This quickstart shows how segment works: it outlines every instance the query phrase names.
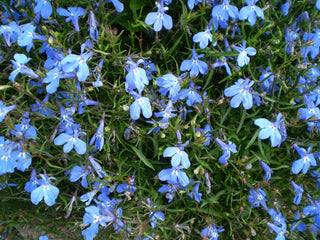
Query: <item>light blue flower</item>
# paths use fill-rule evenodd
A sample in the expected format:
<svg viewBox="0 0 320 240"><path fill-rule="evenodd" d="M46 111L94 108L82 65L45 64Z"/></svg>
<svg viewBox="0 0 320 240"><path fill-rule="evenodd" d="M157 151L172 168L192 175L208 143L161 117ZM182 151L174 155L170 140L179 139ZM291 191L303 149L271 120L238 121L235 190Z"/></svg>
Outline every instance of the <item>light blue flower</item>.
<svg viewBox="0 0 320 240"><path fill-rule="evenodd" d="M201 231L201 235L203 239L212 240L218 240L219 234L221 232L225 231L225 229L221 227L217 229L215 225L216 224L210 223L209 226Z"/></svg>
<svg viewBox="0 0 320 240"><path fill-rule="evenodd" d="M244 40L241 46L240 44L240 47L233 45L232 46L235 50L239 52L239 54L237 58L237 63L239 67L243 67L244 65L248 65L250 61L250 59L247 55L252 56L256 55L256 49L255 49L252 47L250 47L246 48L246 43Z"/></svg>
<svg viewBox="0 0 320 240"><path fill-rule="evenodd" d="M1 123L7 114L9 112L16 108L16 105L12 105L7 107L5 106L7 105L0 100L0 121Z"/></svg>
<svg viewBox="0 0 320 240"><path fill-rule="evenodd" d="M228 0L223 0L223 2L221 4L217 5L212 9L212 13L211 14L213 18L215 16L219 14L224 21L228 21L230 16L233 20L237 19L239 15L239 11L237 7L229 4L231 2Z"/></svg>
<svg viewBox="0 0 320 240"><path fill-rule="evenodd" d="M294 174L297 174L302 170L303 175L304 173L305 175L310 167L311 166L316 166L317 164L313 153L310 153L312 148L312 146L309 146L307 150L301 147L300 147L296 144L293 145L293 146L300 156L301 158L297 160L294 161L291 169Z"/></svg>
<svg viewBox="0 0 320 240"><path fill-rule="evenodd" d="M24 189L25 190L30 193L35 189L37 188L40 183L39 180L36 175L36 171L34 168L31 173L30 179L27 183L26 181Z"/></svg>
<svg viewBox="0 0 320 240"><path fill-rule="evenodd" d="M97 150L101 151L103 147L104 143L104 135L103 137L104 129L104 119L101 120L96 132L93 137L92 137L90 141L89 146L93 145L94 141L95 142L95 146L94 150L97 151Z"/></svg>
<svg viewBox="0 0 320 240"><path fill-rule="evenodd" d="M128 74L126 76L126 88L128 92L129 88L131 90L137 89L140 95L144 88L144 86L149 84L149 81L147 77L146 72L144 69L139 67L139 64L143 64L144 62L144 60L142 59L138 60L136 64L130 57L129 57L126 63L127 64L126 67L125 67L128 72Z"/></svg>
<svg viewBox="0 0 320 240"><path fill-rule="evenodd" d="M176 100L180 91L181 86L181 82L186 78L188 74L186 73L184 73L177 77L171 74L166 74L156 79L156 84L161 87L159 91L164 97L169 91L168 97L173 100Z"/></svg>
<svg viewBox="0 0 320 240"><path fill-rule="evenodd" d="M229 87L224 90L224 95L227 97L232 97L230 104L232 108L237 108L239 107L242 102L243 104L244 109L251 109L253 105L252 86L255 82L248 79L249 78L245 79L240 78L235 84Z"/></svg>
<svg viewBox="0 0 320 240"><path fill-rule="evenodd" d="M12 46L11 45L11 43L13 43L17 41L17 37L19 32L19 27L16 22L12 21L7 25L1 25L0 28L0 34L2 34L8 47Z"/></svg>
<svg viewBox="0 0 320 240"><path fill-rule="evenodd" d="M202 61L198 59L204 57L204 54L197 55L195 49L193 49L192 52L192 59L186 60L183 61L180 67L180 70L183 71L190 71L190 76L198 76L200 71L201 74L206 74L208 70L208 68L207 64L203 61Z"/></svg>
<svg viewBox="0 0 320 240"><path fill-rule="evenodd" d="M89 31L91 39L93 39L93 41L97 42L98 36L98 29L97 27L99 24L95 18L93 10L90 10L89 13Z"/></svg>
<svg viewBox="0 0 320 240"><path fill-rule="evenodd" d="M72 54L70 54L64 57L61 62L61 66L64 72L69 73L77 72L76 73L77 77L80 82L85 81L89 75L89 68L87 64L88 59L93 55L93 52L84 52L86 45L82 43L81 47L81 51L80 55Z"/></svg>
<svg viewBox="0 0 320 240"><path fill-rule="evenodd" d="M32 139L36 139L37 137L37 132L34 126L33 126L28 123L32 120L30 119L29 118L29 112L26 112L22 117L21 124L15 124L15 129L12 129L10 133L18 138Z"/></svg>
<svg viewBox="0 0 320 240"><path fill-rule="evenodd" d="M57 187L50 184L50 179L56 179L52 177L48 178L49 177L45 174L40 174L42 180L40 180L40 186L35 189L31 192L31 202L36 205L43 199L48 206L51 206L55 204L56 198L57 198L59 194L59 190Z"/></svg>
<svg viewBox="0 0 320 240"><path fill-rule="evenodd" d="M299 204L300 204L302 198L302 194L304 191L303 187L302 185L298 185L293 181L291 181L291 184L294 189L294 190L296 194L295 198L294 196L294 200L293 202L298 205Z"/></svg>
<svg viewBox="0 0 320 240"><path fill-rule="evenodd" d="M118 12L122 12L124 10L124 6L123 3L122 3L118 0L108 0L107 3L108 3L112 2L117 11Z"/></svg>
<svg viewBox="0 0 320 240"><path fill-rule="evenodd" d="M51 0L36 0L37 5L34 8L35 15L36 14L40 13L42 18L47 19L51 16L52 12L52 7L50 3Z"/></svg>
<svg viewBox="0 0 320 240"><path fill-rule="evenodd" d="M212 36L211 32L212 28L211 26L206 26L206 28L204 32L200 32L198 33L193 36L193 42L198 43L199 43L200 48L203 49L207 47L210 41L211 43L212 41Z"/></svg>
<svg viewBox="0 0 320 240"><path fill-rule="evenodd" d="M152 115L152 111L150 102L148 98L147 97L143 97L139 94L133 91L130 91L130 94L134 97L135 101L130 105L130 117L134 120L138 120L140 117L141 111L145 118L150 118Z"/></svg>
<svg viewBox="0 0 320 240"><path fill-rule="evenodd" d="M266 194L264 190L260 188L256 192L252 187L250 190L250 196L248 197L248 201L252 204L251 207L251 208L258 207L261 205L267 211L268 209L266 203L268 200L266 198Z"/></svg>
<svg viewBox="0 0 320 240"><path fill-rule="evenodd" d="M239 19L242 20L246 20L246 18L251 25L252 26L256 23L257 19L257 17L262 18L260 19L264 20L264 14L261 8L255 5L258 1L259 0L245 0L245 1L248 6L246 6L240 9L239 15Z"/></svg>
<svg viewBox="0 0 320 240"><path fill-rule="evenodd" d="M219 159L219 163L222 164L226 164L228 159L229 159L231 155L231 151L233 153L237 153L236 146L233 142L229 141L228 140L228 144L224 143L223 141L218 138L215 139L217 143L221 148L224 152L222 156Z"/></svg>
<svg viewBox="0 0 320 240"><path fill-rule="evenodd" d="M72 21L72 22L74 26L76 31L79 32L79 30L80 32L78 19L81 15L82 17L85 13L85 9L84 9L80 7L68 7L68 10L67 10L63 8L59 8L56 10L59 15L62 16L67 17L65 21L67 22Z"/></svg>
<svg viewBox="0 0 320 240"><path fill-rule="evenodd" d="M191 10L195 7L194 6L202 2L202 0L188 0L187 4L189 9Z"/></svg>
<svg viewBox="0 0 320 240"><path fill-rule="evenodd" d="M69 179L71 182L75 182L79 180L81 177L81 184L84 188L88 188L88 183L86 177L89 173L89 172L85 167L81 167L76 165L76 166L73 167L70 173L70 175Z"/></svg>
<svg viewBox="0 0 320 240"><path fill-rule="evenodd" d="M15 83L15 79L19 72L20 73L24 74L32 78L38 78L39 76L31 69L24 65L27 63L31 60L31 58L27 58L27 56L23 54L18 54L17 52L14 56L14 59L16 60L11 60L12 64L13 62L13 67L14 71L12 71L9 77L9 80L13 83Z"/></svg>
<svg viewBox="0 0 320 240"><path fill-rule="evenodd" d="M162 169L158 175L160 180L163 181L168 181L169 184L180 184L184 187L188 185L190 180L189 179L186 173L181 170L182 168L182 166L176 166L178 167L173 167L169 169Z"/></svg>
<svg viewBox="0 0 320 240"><path fill-rule="evenodd" d="M164 1L162 0L156 2L156 5L158 9L157 12L152 12L147 15L145 19L145 23L148 25L153 25L155 31L158 32L164 27L165 29L169 30L171 29L173 25L171 16L170 16L164 12L169 9L168 7L164 7Z"/></svg>
<svg viewBox="0 0 320 240"><path fill-rule="evenodd" d="M279 113L275 122L273 122L273 123L268 120L264 118L255 119L254 124L260 127L261 129L258 135L260 139L265 139L270 138L272 147L278 146L279 147L281 143L285 140L287 135L285 127L284 120L281 113Z"/></svg>
<svg viewBox="0 0 320 240"><path fill-rule="evenodd" d="M79 138L79 134L83 134L85 133L77 129L74 129L72 134L62 133L58 136L55 138L54 143L56 145L64 145L63 150L64 153L69 153L74 147L78 154L83 155L86 151L86 143L82 140Z"/></svg>
<svg viewBox="0 0 320 240"><path fill-rule="evenodd" d="M185 141L187 142L182 145L179 144L177 147L168 147L164 150L163 155L165 157L171 157L171 163L172 167L176 167L180 165L184 168L186 169L190 167L190 163L188 155L184 150L184 147L188 145L189 143L189 141Z"/></svg>
<svg viewBox="0 0 320 240"><path fill-rule="evenodd" d="M268 183L269 179L270 181L271 175L273 172L273 171L265 162L261 160L260 163L260 164L265 172L265 179Z"/></svg>

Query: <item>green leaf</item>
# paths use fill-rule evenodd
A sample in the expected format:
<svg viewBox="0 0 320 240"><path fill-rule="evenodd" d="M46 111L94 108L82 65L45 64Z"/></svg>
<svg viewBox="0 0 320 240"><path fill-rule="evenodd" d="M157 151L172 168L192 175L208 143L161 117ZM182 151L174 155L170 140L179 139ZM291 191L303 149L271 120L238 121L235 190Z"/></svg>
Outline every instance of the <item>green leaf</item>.
<svg viewBox="0 0 320 240"><path fill-rule="evenodd" d="M144 155L140 150L133 146L131 146L131 147L138 156L143 163L150 168L154 170L155 170L153 166L150 162Z"/></svg>
<svg viewBox="0 0 320 240"><path fill-rule="evenodd" d="M0 91L6 89L7 89L12 87L9 85L1 85L0 87Z"/></svg>

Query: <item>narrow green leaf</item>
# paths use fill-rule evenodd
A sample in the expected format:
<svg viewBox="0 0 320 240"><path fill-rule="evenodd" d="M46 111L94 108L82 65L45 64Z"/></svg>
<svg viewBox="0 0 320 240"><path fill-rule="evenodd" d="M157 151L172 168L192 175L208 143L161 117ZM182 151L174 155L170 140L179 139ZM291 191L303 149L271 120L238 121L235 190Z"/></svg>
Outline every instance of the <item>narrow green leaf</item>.
<svg viewBox="0 0 320 240"><path fill-rule="evenodd" d="M150 162L144 155L140 150L133 146L131 146L131 147L138 156L143 163L150 168L154 170L155 170L153 166Z"/></svg>

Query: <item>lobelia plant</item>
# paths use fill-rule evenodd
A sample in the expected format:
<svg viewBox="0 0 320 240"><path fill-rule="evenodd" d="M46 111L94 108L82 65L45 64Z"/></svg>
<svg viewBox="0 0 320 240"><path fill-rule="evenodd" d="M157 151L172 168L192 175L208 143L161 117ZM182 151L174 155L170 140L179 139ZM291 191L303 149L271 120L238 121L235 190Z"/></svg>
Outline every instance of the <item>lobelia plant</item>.
<svg viewBox="0 0 320 240"><path fill-rule="evenodd" d="M320 183L318 142L320 125L319 120L320 89L318 85L319 75L320 31L318 21L320 1L285 2L210 0L157 0L154 6L152 1L77 1L72 8L67 0L49 0L23 1L13 0L0 3L0 41L0 63L2 67L0 86L0 176L1 224L0 238L25 239L167 239L317 239L320 229L320 215L318 193ZM29 227L34 231L20 231L18 226ZM278 113L275 122L268 121L274 112ZM300 159L295 158L292 149L298 152ZM70 31L70 20L75 30Z"/></svg>

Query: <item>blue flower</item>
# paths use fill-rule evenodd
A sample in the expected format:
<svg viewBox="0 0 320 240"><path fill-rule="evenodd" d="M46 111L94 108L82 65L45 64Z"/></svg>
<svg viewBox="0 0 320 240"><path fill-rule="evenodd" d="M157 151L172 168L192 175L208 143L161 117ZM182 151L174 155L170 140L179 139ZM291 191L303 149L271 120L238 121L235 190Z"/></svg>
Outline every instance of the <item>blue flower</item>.
<svg viewBox="0 0 320 240"><path fill-rule="evenodd" d="M286 44L284 48L284 52L290 55L291 55L295 52L294 51L296 43L296 40L299 39L299 35L298 30L299 32L300 28L296 28L290 29L292 28L286 28L285 37Z"/></svg>
<svg viewBox="0 0 320 240"><path fill-rule="evenodd" d="M11 45L11 43L13 43L17 41L17 37L19 32L19 27L15 21L11 22L7 25L1 25L0 28L0 34L2 34L8 47L12 46Z"/></svg>
<svg viewBox="0 0 320 240"><path fill-rule="evenodd" d="M163 111L159 112L155 112L154 115L159 118L160 117L161 117L163 118L159 121L162 122L168 122L169 119L174 117L177 115L171 112L177 111L174 108L173 103L172 105L172 100L169 100Z"/></svg>
<svg viewBox="0 0 320 240"><path fill-rule="evenodd" d="M90 226L82 231L82 235L84 235L86 240L93 240L95 233L96 235L99 231L99 225L106 227L108 222L114 221L113 217L110 211L110 215L104 215L100 209L98 207L94 206L90 206L85 208L86 213L84 214L83 219L83 223L86 224L90 224Z"/></svg>
<svg viewBox="0 0 320 240"><path fill-rule="evenodd" d="M26 47L28 53L33 46L33 40L38 40L45 41L47 37L43 36L39 35L40 34L35 33L36 25L35 27L32 23L28 23L20 26L20 33L19 31L17 42L20 47Z"/></svg>
<svg viewBox="0 0 320 240"><path fill-rule="evenodd" d="M273 223L274 225L285 229L286 228L286 224L285 219L282 215L281 213L277 213L274 209L269 209L268 212L269 215L272 216L273 220Z"/></svg>
<svg viewBox="0 0 320 240"><path fill-rule="evenodd" d="M315 4L316 9L320 11L320 0L317 0L316 5Z"/></svg>
<svg viewBox="0 0 320 240"><path fill-rule="evenodd" d="M293 146L300 156L301 158L293 162L292 167L291 169L294 174L298 174L302 169L302 174L306 174L310 166L316 166L317 164L313 153L310 153L312 146L309 146L307 150L298 146L299 145L295 144Z"/></svg>
<svg viewBox="0 0 320 240"><path fill-rule="evenodd" d="M24 74L32 78L38 78L39 76L35 73L34 73L32 69L31 69L24 65L27 63L31 60L31 58L27 58L27 56L23 54L17 54L17 52L14 56L14 59L16 60L11 60L12 64L13 62L13 67L14 71L12 71L9 77L9 80L13 83L15 83L15 79L19 72L20 73Z"/></svg>
<svg viewBox="0 0 320 240"><path fill-rule="evenodd" d="M200 134L202 134L204 138L204 143L202 143L206 146L209 146L212 139L212 132L213 128L208 124L207 123L204 129L198 128L195 129L197 137L200 137Z"/></svg>
<svg viewBox="0 0 320 240"><path fill-rule="evenodd" d="M237 153L236 146L235 144L230 141L228 141L228 144L224 143L223 141L218 138L215 139L217 143L221 148L224 152L224 153L219 159L219 163L222 164L226 164L228 159L229 159L231 155L231 151L233 153Z"/></svg>
<svg viewBox="0 0 320 240"><path fill-rule="evenodd" d="M63 58L61 62L61 64L63 71L67 73L71 73L75 71L79 81L81 82L86 80L89 75L89 68L87 64L87 60L93 55L93 52L84 52L85 46L85 44L81 44L81 54L79 55L74 54L70 54Z"/></svg>
<svg viewBox="0 0 320 240"><path fill-rule="evenodd" d="M255 5L258 1L259 0L245 0L245 1L248 6L242 7L239 13L239 19L241 20L245 20L246 18L251 25L252 26L256 23L257 19L257 17L260 17L263 21L264 19L264 14L261 8Z"/></svg>
<svg viewBox="0 0 320 240"><path fill-rule="evenodd" d="M0 100L0 121L1 123L7 114L9 112L16 108L16 105L12 105L7 107L5 106L7 105Z"/></svg>
<svg viewBox="0 0 320 240"><path fill-rule="evenodd" d="M261 205L267 211L268 209L266 203L268 200L266 198L266 194L263 189L259 188L258 191L256 191L252 188L251 190L250 188L250 196L248 197L248 201L252 204L251 207L251 208L258 207Z"/></svg>
<svg viewBox="0 0 320 240"><path fill-rule="evenodd" d="M98 36L98 32L97 25L99 25L99 24L95 18L93 10L90 10L89 13L89 30L91 39L93 39L93 41L97 42Z"/></svg>
<svg viewBox="0 0 320 240"><path fill-rule="evenodd" d="M171 74L166 74L156 79L156 84L161 87L159 91L164 97L169 91L168 97L173 100L176 100L178 96L178 94L180 90L182 80L186 78L188 74L186 73L184 73L177 77Z"/></svg>
<svg viewBox="0 0 320 240"><path fill-rule="evenodd" d="M122 3L118 0L108 0L107 3L108 3L112 2L117 11L118 12L122 12L124 10L124 6L123 3Z"/></svg>
<svg viewBox="0 0 320 240"><path fill-rule="evenodd" d="M150 210L149 217L151 217L150 220L150 224L153 230L156 227L157 221L158 220L164 221L165 217L164 213L160 211L158 211L154 212Z"/></svg>
<svg viewBox="0 0 320 240"><path fill-rule="evenodd" d="M192 52L192 59L188 60L184 60L181 65L180 68L181 71L190 71L190 76L198 76L200 71L201 74L206 74L208 70L208 68L207 64L203 61L202 61L198 59L204 57L204 54L197 55L195 49L193 49Z"/></svg>
<svg viewBox="0 0 320 240"><path fill-rule="evenodd" d="M273 172L273 171L265 162L261 160L260 163L260 164L265 172L265 179L268 183L269 179L270 181L271 175Z"/></svg>
<svg viewBox="0 0 320 240"><path fill-rule="evenodd" d="M253 88L251 88L255 81L251 81L248 79L249 78L245 79L239 78L235 84L225 89L224 92L225 96L230 97L232 97L230 104L232 108L237 108L242 102L243 104L244 109L251 109L253 105L253 97L251 92Z"/></svg>
<svg viewBox="0 0 320 240"><path fill-rule="evenodd" d="M214 26L214 30L216 31L219 29L219 25L222 28L226 28L228 25L227 20L223 15L222 16L223 12L217 11L213 9L211 14L212 16L212 17L209 22L209 25L213 25Z"/></svg>
<svg viewBox="0 0 320 240"><path fill-rule="evenodd" d="M193 36L193 42L197 43L201 43L199 45L201 49L203 49L207 47L210 41L211 43L212 41L212 36L211 31L212 27L210 26L206 26L206 30L204 32L200 32L198 33Z"/></svg>
<svg viewBox="0 0 320 240"><path fill-rule="evenodd" d="M188 185L189 183L189 179L186 173L181 170L182 168L182 166L176 166L178 167L173 167L169 169L162 169L158 175L160 180L163 181L168 181L169 184L180 184L184 187Z"/></svg>
<svg viewBox="0 0 320 240"><path fill-rule="evenodd" d="M171 16L170 16L164 12L169 9L168 7L164 7L164 1L162 0L158 1L160 2L156 2L156 5L158 9L157 12L152 12L147 15L145 19L145 23L148 25L153 25L155 31L158 32L162 29L162 26L168 30L170 30L171 29L173 25Z"/></svg>
<svg viewBox="0 0 320 240"><path fill-rule="evenodd" d="M202 0L188 0L187 4L189 9L191 10L195 7L194 6L202 2Z"/></svg>
<svg viewBox="0 0 320 240"><path fill-rule="evenodd" d="M309 203L310 201L311 205L306 206L303 211L303 214L307 216L309 215L313 217L314 217L314 219L315 225L320 226L320 201L318 200L313 201L309 195Z"/></svg>
<svg viewBox="0 0 320 240"><path fill-rule="evenodd" d="M275 231L277 234L277 238L276 236L275 240L285 240L285 236L284 236L286 233L286 225L285 225L281 227L276 226L276 225L269 222L267 222L267 225L270 227L271 231Z"/></svg>
<svg viewBox="0 0 320 240"><path fill-rule="evenodd" d="M287 16L291 5L291 0L287 0L284 4L281 5L281 12L283 12L283 16Z"/></svg>
<svg viewBox="0 0 320 240"><path fill-rule="evenodd" d="M61 67L56 67L46 73L46 78L44 78L42 82L44 83L48 83L50 84L46 86L46 89L49 94L52 94L56 92L58 87L59 87L60 79L70 78L74 78L76 74L72 73L65 73L62 69Z"/></svg>
<svg viewBox="0 0 320 240"><path fill-rule="evenodd" d="M118 185L116 189L117 192L119 193L123 193L127 196L130 201L131 199L130 195L134 193L137 189L137 188L135 185L134 187L135 175L132 175L132 176L128 178L128 184L124 183Z"/></svg>
<svg viewBox="0 0 320 240"><path fill-rule="evenodd" d="M24 189L25 190L30 193L35 189L37 188L40 183L40 182L36 175L36 171L34 168L31 173L30 179L27 183L26 181Z"/></svg>
<svg viewBox="0 0 320 240"><path fill-rule="evenodd" d="M43 236L40 236L38 240L49 240L49 238L45 235L41 235Z"/></svg>
<svg viewBox="0 0 320 240"><path fill-rule="evenodd" d="M29 123L30 121L29 116L29 112L26 112L22 117L22 119L21 124L15 124L15 129L12 129L10 133L18 138L32 139L36 139L37 135L37 133L35 127L30 125Z"/></svg>
<svg viewBox="0 0 320 240"><path fill-rule="evenodd" d="M107 175L103 170L100 164L94 160L94 158L90 155L89 154L88 159L96 173L98 174L99 178L107 177Z"/></svg>
<svg viewBox="0 0 320 240"><path fill-rule="evenodd" d="M83 134L85 133L77 129L74 129L72 134L62 133L59 136L54 139L54 144L57 145L64 145L63 150L64 153L69 153L74 147L78 154L83 155L86 151L86 143L82 140L79 138L79 134Z"/></svg>
<svg viewBox="0 0 320 240"><path fill-rule="evenodd" d="M44 198L45 203L49 206L51 206L55 204L56 199L59 194L59 190L57 187L50 184L50 179L56 179L52 177L48 178L49 177L45 174L40 174L40 175L42 179L39 183L41 185L35 189L31 192L31 202L36 205Z"/></svg>
<svg viewBox="0 0 320 240"><path fill-rule="evenodd" d="M320 39L319 35L320 33L320 29L317 29L313 31L315 32L309 33L304 33L303 36L303 40L306 44L304 45L308 45L301 48L301 52L306 59L309 54L310 52L310 56L313 60L319 53L320 49L319 50L320 44Z"/></svg>
<svg viewBox="0 0 320 240"><path fill-rule="evenodd" d="M173 199L175 196L176 192L180 190L181 188L182 190L182 186L178 183L176 184L174 184L164 185L157 190L161 193L166 193L166 198L168 199L168 203L170 203Z"/></svg>
<svg viewBox="0 0 320 240"><path fill-rule="evenodd" d="M304 193L303 187L302 185L298 185L293 181L291 181L291 184L294 189L294 190L296 194L295 198L294 196L294 200L293 202L298 205L299 204L300 204L302 196L303 191Z"/></svg>
<svg viewBox="0 0 320 240"><path fill-rule="evenodd" d="M298 113L299 119L302 119L307 120L313 117L316 119L320 119L320 109L317 107L316 107L314 102L306 95L303 96L303 97L306 104L306 108L300 108L298 109Z"/></svg>
<svg viewBox="0 0 320 240"><path fill-rule="evenodd" d="M294 222L291 224L291 228L290 231L295 231L297 228L300 232L304 232L307 229L305 224L301 221L297 221L299 222ZM296 221L297 220L300 220L300 215L299 211L297 211L294 217Z"/></svg>
<svg viewBox="0 0 320 240"><path fill-rule="evenodd" d="M239 11L237 7L229 4L231 2L228 0L223 0L222 4L216 5L212 10L212 14L211 12L212 17L219 15L220 15L224 22L229 20L229 17L233 19L234 20L238 18L239 16ZM216 28L215 30L217 30Z"/></svg>
<svg viewBox="0 0 320 240"><path fill-rule="evenodd" d="M247 55L252 56L256 55L256 49L252 47L250 47L246 48L246 43L244 40L241 46L240 44L240 47L233 45L232 46L235 50L239 52L239 54L237 58L237 63L239 67L243 67L244 65L248 65L250 61L250 59Z"/></svg>
<svg viewBox="0 0 320 240"><path fill-rule="evenodd" d="M17 169L23 172L27 169L28 169L32 162L32 158L29 152L26 152L22 147L20 143L17 143L18 149L17 163L16 168Z"/></svg>
<svg viewBox="0 0 320 240"><path fill-rule="evenodd" d="M191 192L188 194L190 198L195 200L199 203L201 200L202 193L199 193L199 191L200 183L198 183L200 182L196 183Z"/></svg>
<svg viewBox="0 0 320 240"><path fill-rule="evenodd" d="M278 146L279 147L282 142L286 139L286 131L285 127L284 120L281 113L279 113L275 122L273 122L273 123L268 120L264 118L255 119L254 124L260 127L261 129L258 135L260 139L265 139L270 138L271 142L271 145L274 147Z"/></svg>
<svg viewBox="0 0 320 240"><path fill-rule="evenodd" d="M201 233L203 239L212 240L218 240L219 234L221 232L225 231L225 229L221 227L218 230L215 225L216 224L210 223L208 227L202 230Z"/></svg>
<svg viewBox="0 0 320 240"><path fill-rule="evenodd" d="M279 87L274 84L274 74L269 70L271 70L270 66L265 69L264 70L261 66L260 69L263 75L260 75L259 80L260 81L262 86L262 90L267 91L267 93L271 93L273 91L271 90L278 91L279 89Z"/></svg>
<svg viewBox="0 0 320 240"><path fill-rule="evenodd" d="M188 155L184 150L184 147L188 145L190 141L186 141L185 144L181 145L179 143L178 147L168 147L164 150L163 155L165 157L171 157L171 163L172 167L176 167L181 165L182 167L186 169L190 167L190 163Z"/></svg>
<svg viewBox="0 0 320 240"><path fill-rule="evenodd" d="M150 102L148 98L147 97L143 97L139 94L133 91L131 91L130 94L134 97L135 101L130 105L130 117L134 120L138 120L140 117L141 111L145 118L150 118L152 115L152 111Z"/></svg>
<svg viewBox="0 0 320 240"><path fill-rule="evenodd" d="M200 88L200 86L196 86L195 88L193 81L190 81L189 86L189 87L190 88L181 90L179 94L178 93L178 98L182 100L186 98L187 98L187 102L186 102L188 106L193 106L194 103L201 103L202 101L202 96L195 90Z"/></svg>
<svg viewBox="0 0 320 240"><path fill-rule="evenodd" d="M79 180L81 177L81 184L84 188L88 188L88 184L86 176L90 173L89 172L85 167L81 167L76 165L76 166L73 167L70 173L70 175L69 179L71 182L75 182Z"/></svg>
<svg viewBox="0 0 320 240"><path fill-rule="evenodd" d="M215 63L211 64L211 67L214 68L221 67L225 67L226 71L229 76L232 76L231 70L227 62L227 58L223 56L220 59L218 58Z"/></svg>
<svg viewBox="0 0 320 240"><path fill-rule="evenodd" d="M8 173L13 173L15 168L17 165L18 151L14 151L15 143L12 141L4 141L4 137L0 137L0 162L0 175L2 175Z"/></svg>
<svg viewBox="0 0 320 240"><path fill-rule="evenodd" d="M143 59L138 60L138 62L136 63L129 57L126 63L128 65L125 67L128 72L128 73L126 76L126 89L133 89L131 90L137 89L140 94L143 90L145 85L148 85L149 83L146 73L146 71L142 68L139 67L139 64L145 63Z"/></svg>
<svg viewBox="0 0 320 240"><path fill-rule="evenodd" d="M34 8L35 15L36 14L40 13L42 17L42 18L47 19L51 16L52 12L52 7L50 3L51 0L36 0L37 5Z"/></svg>
<svg viewBox="0 0 320 240"><path fill-rule="evenodd" d="M67 10L63 8L59 8L56 10L59 15L62 16L67 17L65 21L68 22L71 20L74 26L76 31L78 32L80 31L79 26L78 19L79 17L84 15L86 10L80 7L68 7L69 12Z"/></svg>
<svg viewBox="0 0 320 240"><path fill-rule="evenodd" d="M103 147L104 143L104 135L103 137L104 129L104 119L101 120L96 132L92 138L91 139L89 145L91 146L95 141L95 146L94 150L97 151L97 150L101 151Z"/></svg>

